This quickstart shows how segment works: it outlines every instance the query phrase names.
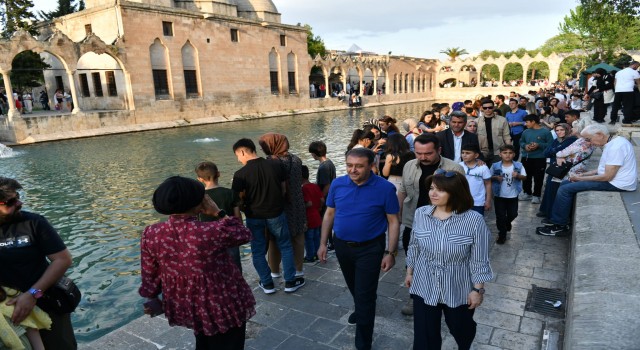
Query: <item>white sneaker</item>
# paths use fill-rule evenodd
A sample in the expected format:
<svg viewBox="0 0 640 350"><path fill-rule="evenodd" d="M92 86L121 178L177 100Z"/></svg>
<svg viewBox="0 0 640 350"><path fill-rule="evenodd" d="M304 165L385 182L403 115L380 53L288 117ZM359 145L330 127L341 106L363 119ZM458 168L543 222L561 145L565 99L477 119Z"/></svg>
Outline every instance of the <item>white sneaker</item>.
<svg viewBox="0 0 640 350"><path fill-rule="evenodd" d="M304 272L302 271L296 271L295 276L296 277L300 277L304 276Z"/></svg>
<svg viewBox="0 0 640 350"><path fill-rule="evenodd" d="M271 276L273 278L281 278L282 276L282 274L280 273L273 273L272 271Z"/></svg>
<svg viewBox="0 0 640 350"><path fill-rule="evenodd" d="M533 196L531 200L531 203L534 204L540 204L541 202L541 201L540 197L534 196Z"/></svg>
<svg viewBox="0 0 640 350"><path fill-rule="evenodd" d="M518 196L518 198L520 201L528 201L532 200L532 196L523 192Z"/></svg>

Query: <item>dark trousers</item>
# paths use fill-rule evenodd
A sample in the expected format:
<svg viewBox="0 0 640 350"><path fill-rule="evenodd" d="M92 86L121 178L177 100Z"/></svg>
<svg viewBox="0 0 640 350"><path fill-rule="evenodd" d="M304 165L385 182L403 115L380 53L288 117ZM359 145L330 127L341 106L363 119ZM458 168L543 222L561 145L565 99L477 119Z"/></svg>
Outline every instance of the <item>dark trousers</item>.
<svg viewBox="0 0 640 350"><path fill-rule="evenodd" d="M559 182L552 181L553 177L549 175L547 177L544 193L540 207L538 211L544 214L546 218L550 218L557 191L561 183Z"/></svg>
<svg viewBox="0 0 640 350"><path fill-rule="evenodd" d="M371 349L372 343L375 317L377 294L378 281L381 267L380 266L383 256L385 248L385 235L383 234L373 242L367 245L359 247L352 247L338 237L334 237L335 252L345 281L354 300L356 324L355 345L357 350L366 350Z"/></svg>
<svg viewBox="0 0 640 350"><path fill-rule="evenodd" d="M418 350L441 349L442 342L441 333L441 321L442 315L444 312L445 321L460 350L470 349L476 333L476 323L473 319L475 309L469 310L468 305L463 305L453 308L449 307L444 304L439 304L435 306L426 305L421 297L416 295L411 295L414 301L414 349Z"/></svg>
<svg viewBox="0 0 640 350"><path fill-rule="evenodd" d="M40 330L39 332L43 342L45 349L68 350L77 350L77 344L72 327L70 314L63 314L61 315L53 313L49 313L52 323L51 330Z"/></svg>
<svg viewBox="0 0 640 350"><path fill-rule="evenodd" d="M514 219L518 216L518 197L512 198L494 197L494 205L496 218L496 222L500 237L501 236L506 236L506 232L509 231L510 225Z"/></svg>
<svg viewBox="0 0 640 350"><path fill-rule="evenodd" d="M520 145L520 141L522 134L522 133L518 134L511 134L512 142L512 143L515 147L515 158L512 160L518 160L520 155L520 149L521 151Z"/></svg>
<svg viewBox="0 0 640 350"><path fill-rule="evenodd" d="M593 99L593 120L597 122L604 122L604 119L606 115L607 107L604 102L604 98L601 98L597 99Z"/></svg>
<svg viewBox="0 0 640 350"><path fill-rule="evenodd" d="M523 158L521 161L526 171L527 175L525 180L523 183L523 192L527 194L539 197L541 196L545 173L546 166L547 166L545 158ZM531 189L533 183L533 193Z"/></svg>
<svg viewBox="0 0 640 350"><path fill-rule="evenodd" d="M612 122L618 122L618 112L622 106L624 119L623 120L627 122L630 122L636 119L633 114L634 102L635 104L634 92L616 92L614 100L610 117Z"/></svg>
<svg viewBox="0 0 640 350"><path fill-rule="evenodd" d="M405 227L403 231L402 242L403 249L405 252L405 256L406 256L408 249L409 244L412 233L412 228L410 227Z"/></svg>
<svg viewBox="0 0 640 350"><path fill-rule="evenodd" d="M212 336L207 336L203 334L195 334L196 342L196 350L244 350L245 341L246 323L245 323L240 327L232 328L224 333L219 333Z"/></svg>

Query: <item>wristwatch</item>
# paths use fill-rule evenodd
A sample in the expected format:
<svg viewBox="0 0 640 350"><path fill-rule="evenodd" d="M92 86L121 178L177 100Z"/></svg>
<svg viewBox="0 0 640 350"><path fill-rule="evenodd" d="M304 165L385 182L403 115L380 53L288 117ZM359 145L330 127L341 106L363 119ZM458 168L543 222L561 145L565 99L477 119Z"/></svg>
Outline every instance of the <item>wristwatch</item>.
<svg viewBox="0 0 640 350"><path fill-rule="evenodd" d="M385 250L384 253L386 255L391 255L395 258L398 254L398 250L391 251Z"/></svg>
<svg viewBox="0 0 640 350"><path fill-rule="evenodd" d="M42 297L43 295L43 291L39 289L32 288L28 290L28 293L32 295L35 299L38 299Z"/></svg>
<svg viewBox="0 0 640 350"><path fill-rule="evenodd" d="M482 295L485 293L485 289L483 288L472 288L472 291L474 291Z"/></svg>
<svg viewBox="0 0 640 350"><path fill-rule="evenodd" d="M222 209L218 212L217 217L221 219L225 217L226 215L227 217L227 213L223 210Z"/></svg>

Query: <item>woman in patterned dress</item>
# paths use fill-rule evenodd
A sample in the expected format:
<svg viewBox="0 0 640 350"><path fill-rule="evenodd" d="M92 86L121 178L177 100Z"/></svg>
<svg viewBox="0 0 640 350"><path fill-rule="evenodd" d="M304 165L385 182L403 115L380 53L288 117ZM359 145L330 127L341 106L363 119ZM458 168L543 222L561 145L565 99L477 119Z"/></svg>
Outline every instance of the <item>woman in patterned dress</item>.
<svg viewBox="0 0 640 350"><path fill-rule="evenodd" d="M138 291L141 296L149 299L145 306L145 313L155 316L163 311L149 306L161 304L170 325L184 326L193 330L196 338L196 349L220 349L239 350L244 348L246 321L255 315L255 299L240 271L227 252L227 248L250 242L252 235L239 218L226 215L205 193L204 186L196 180L175 176L167 179L155 191L153 197L154 208L161 214L170 215L167 221L151 225L145 228L141 238L141 275L142 283ZM221 218L217 221L200 222L197 217L200 213ZM162 293L162 301L158 298Z"/></svg>

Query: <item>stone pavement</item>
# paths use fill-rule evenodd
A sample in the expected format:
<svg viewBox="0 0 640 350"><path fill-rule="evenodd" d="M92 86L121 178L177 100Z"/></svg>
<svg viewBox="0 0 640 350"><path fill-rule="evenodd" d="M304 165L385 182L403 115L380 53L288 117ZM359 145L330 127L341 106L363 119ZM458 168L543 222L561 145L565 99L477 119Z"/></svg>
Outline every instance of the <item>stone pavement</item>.
<svg viewBox="0 0 640 350"><path fill-rule="evenodd" d="M525 303L532 284L542 287L564 289L569 238L539 237L534 231L540 220L535 217L536 208L530 202L520 202L520 213L504 246L492 244L490 254L495 280L487 284L484 302L474 315L478 326L474 349L540 349L544 327L563 332L563 321L525 310ZM254 290L257 301L257 314L248 322L246 349L272 349L353 349L355 327L347 325L347 319L353 308L353 303L340 271L335 257L331 256L326 264L305 264L306 286L292 294L284 294L282 282L276 295L265 295L257 286L257 277L249 259L244 261L245 277ZM413 327L412 317L403 316L399 311L408 299L407 289L402 286L404 278L404 257L400 257L392 270L380 276L373 349L412 349ZM91 343L81 345L79 349L193 349L195 345L193 334L188 330L180 327L170 328L162 317L153 318L143 317ZM443 349L457 349L456 345L443 322ZM494 215L490 210L487 221L495 240L496 234Z"/></svg>

